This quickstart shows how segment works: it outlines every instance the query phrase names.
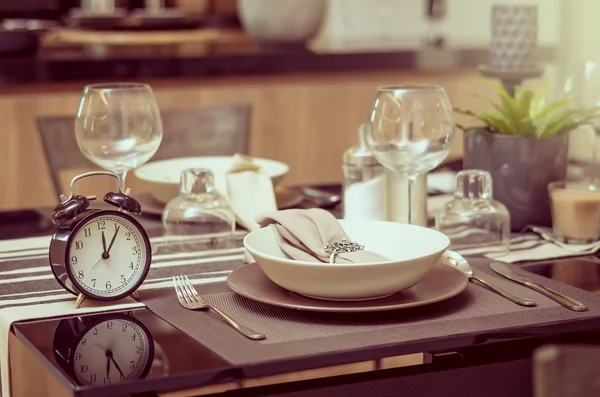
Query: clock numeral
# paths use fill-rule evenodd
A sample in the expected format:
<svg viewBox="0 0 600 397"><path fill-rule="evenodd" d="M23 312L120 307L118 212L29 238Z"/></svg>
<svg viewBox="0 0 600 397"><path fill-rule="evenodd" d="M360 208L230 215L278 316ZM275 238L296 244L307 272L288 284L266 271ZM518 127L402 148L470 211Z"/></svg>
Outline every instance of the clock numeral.
<svg viewBox="0 0 600 397"><path fill-rule="evenodd" d="M122 326L122 331L125 332L127 330L128 326L127 324L123 323Z"/></svg>
<svg viewBox="0 0 600 397"><path fill-rule="evenodd" d="M104 230L106 229L105 222L106 221L98 221L97 224L98 230Z"/></svg>
<svg viewBox="0 0 600 397"><path fill-rule="evenodd" d="M129 268L133 270L134 268L134 264L132 261L129 266Z"/></svg>
<svg viewBox="0 0 600 397"><path fill-rule="evenodd" d="M125 234L127 242L128 241L132 240L131 239L131 232L126 232Z"/></svg>
<svg viewBox="0 0 600 397"><path fill-rule="evenodd" d="M76 250L79 250L83 248L83 242L81 241L77 241L76 240L75 245Z"/></svg>
<svg viewBox="0 0 600 397"><path fill-rule="evenodd" d="M91 237L91 228L89 227L84 229L84 237Z"/></svg>
<svg viewBox="0 0 600 397"><path fill-rule="evenodd" d="M93 335L98 335L98 332L97 327L94 327Z"/></svg>
<svg viewBox="0 0 600 397"><path fill-rule="evenodd" d="M136 346L135 353L136 354L140 354L141 352L141 348L140 346Z"/></svg>
<svg viewBox="0 0 600 397"><path fill-rule="evenodd" d="M84 277L83 269L82 271L81 269L78 273L78 277L79 279L83 279Z"/></svg>
<svg viewBox="0 0 600 397"><path fill-rule="evenodd" d="M121 282L122 284L126 282L126 279L124 275L121 275Z"/></svg>
<svg viewBox="0 0 600 397"><path fill-rule="evenodd" d="M130 369L134 369L135 367L135 361L130 361L129 369L130 367Z"/></svg>
<svg viewBox="0 0 600 397"><path fill-rule="evenodd" d="M108 378L104 378L104 384L109 384L111 383L111 379L109 376Z"/></svg>
<svg viewBox="0 0 600 397"><path fill-rule="evenodd" d="M96 279L92 279L91 281L93 285L92 285L95 289L96 285Z"/></svg>
<svg viewBox="0 0 600 397"><path fill-rule="evenodd" d="M72 265L76 265L78 261L78 258L76 256L72 256L71 259L71 261Z"/></svg>
<svg viewBox="0 0 600 397"><path fill-rule="evenodd" d="M96 374L90 374L90 382L96 382L97 380L97 378Z"/></svg>
<svg viewBox="0 0 600 397"><path fill-rule="evenodd" d="M81 365L80 369L80 373L82 373L82 374L87 372L88 370L88 366L86 365Z"/></svg>
<svg viewBox="0 0 600 397"><path fill-rule="evenodd" d="M115 228L115 232L117 232L119 230L120 226L119 224L115 223L113 223L113 224Z"/></svg>
<svg viewBox="0 0 600 397"><path fill-rule="evenodd" d="M105 285L106 290L107 289L110 289L111 288L111 284L110 281L107 281Z"/></svg>
<svg viewBox="0 0 600 397"><path fill-rule="evenodd" d="M134 332L134 335L133 333L131 337L134 342L136 339L136 335Z"/></svg>
<svg viewBox="0 0 600 397"><path fill-rule="evenodd" d="M78 361L81 359L81 353L77 352L74 357L75 360Z"/></svg>
<svg viewBox="0 0 600 397"><path fill-rule="evenodd" d="M138 255L139 252L139 248L136 246L134 246L132 247L133 255Z"/></svg>
<svg viewBox="0 0 600 397"><path fill-rule="evenodd" d="M113 327L113 323L114 322L110 321L108 323L107 321L107 325L106 323L108 329L112 329Z"/></svg>
<svg viewBox="0 0 600 397"><path fill-rule="evenodd" d="M81 346L85 346L87 341L86 338L83 338L80 343Z"/></svg>

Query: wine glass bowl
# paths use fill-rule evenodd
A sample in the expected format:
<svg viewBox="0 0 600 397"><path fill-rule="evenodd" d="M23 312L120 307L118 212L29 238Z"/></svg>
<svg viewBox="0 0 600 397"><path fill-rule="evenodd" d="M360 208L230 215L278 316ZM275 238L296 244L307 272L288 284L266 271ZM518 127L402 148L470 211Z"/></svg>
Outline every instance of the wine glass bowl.
<svg viewBox="0 0 600 397"><path fill-rule="evenodd" d="M443 87L430 85L396 85L379 87L371 109L370 118L370 127L367 131L367 141L378 161L389 169L407 177L409 185L409 222L414 223L412 208L414 182L419 175L429 171L441 164L451 151L455 136L455 131L452 108Z"/></svg>
<svg viewBox="0 0 600 397"><path fill-rule="evenodd" d="M117 173L124 183L126 174L129 170L134 169L147 162L157 151L162 140L163 133L161 117L153 91L149 85L138 83L109 83L89 85L84 88L75 122L75 134L78 146L83 154L95 164L103 168Z"/></svg>
<svg viewBox="0 0 600 397"><path fill-rule="evenodd" d="M399 85L379 88L371 110L370 120L371 124L370 132L367 136L367 140L379 162L383 165L401 174L412 175L429 171L439 165L448 156L454 141L454 125L451 106L444 89L438 86L412 85Z"/></svg>

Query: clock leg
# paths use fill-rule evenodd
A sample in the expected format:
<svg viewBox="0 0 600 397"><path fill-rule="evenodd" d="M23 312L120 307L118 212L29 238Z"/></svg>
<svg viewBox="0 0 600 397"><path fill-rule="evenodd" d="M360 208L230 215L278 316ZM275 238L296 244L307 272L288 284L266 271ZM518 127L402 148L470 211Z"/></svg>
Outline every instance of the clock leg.
<svg viewBox="0 0 600 397"><path fill-rule="evenodd" d="M76 309L79 308L85 299L85 297L84 295L80 293L75 303L75 307Z"/></svg>
<svg viewBox="0 0 600 397"><path fill-rule="evenodd" d="M136 291L134 292L130 295L134 300L135 300L139 302L141 299L137 291Z"/></svg>

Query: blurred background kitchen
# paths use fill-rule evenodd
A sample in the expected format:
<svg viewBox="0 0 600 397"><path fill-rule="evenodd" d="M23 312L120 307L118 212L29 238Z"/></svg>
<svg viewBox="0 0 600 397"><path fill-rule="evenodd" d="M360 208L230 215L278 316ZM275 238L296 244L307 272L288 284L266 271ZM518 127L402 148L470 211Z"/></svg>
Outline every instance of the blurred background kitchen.
<svg viewBox="0 0 600 397"><path fill-rule="evenodd" d="M285 161L291 168L284 185L338 184L342 181L341 160L343 152L357 141L357 127L366 120L377 86L392 83L428 83L444 85L454 106L478 110L483 103L471 94L491 94L490 79L481 76L477 66L488 61L491 30L490 17L493 4L511 3L496 0L53 0L0 0L0 14L4 24L0 32L0 170L0 211L54 206L58 200L49 166L68 169L71 176L86 167L67 163L71 155L80 156L72 134L72 124L84 84L105 81L143 81L153 85L165 124L165 141L178 130L192 131L206 122L253 156ZM570 62L595 59L600 53L595 40L600 32L596 17L600 12L598 0L531 0L526 3L538 5L538 53L544 76L527 80L526 85L550 84L552 95L558 95ZM447 162L461 160L462 141L459 137Z"/></svg>

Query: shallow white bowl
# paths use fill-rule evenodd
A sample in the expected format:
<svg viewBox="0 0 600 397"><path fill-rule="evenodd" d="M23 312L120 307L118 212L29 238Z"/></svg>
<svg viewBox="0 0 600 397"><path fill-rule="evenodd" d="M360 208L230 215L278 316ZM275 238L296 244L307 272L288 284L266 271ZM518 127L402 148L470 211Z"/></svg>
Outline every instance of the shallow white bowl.
<svg viewBox="0 0 600 397"><path fill-rule="evenodd" d="M352 264L334 264L307 262L290 259L280 248L271 227L256 230L248 234L244 240L244 245L265 274L275 283L284 288L309 297L330 300L364 300L382 298L405 290L417 284L437 262L448 247L450 242L449 238L436 230L418 226L392 222L374 221L358 221L340 220L340 223L352 241L362 244L366 249L391 258L387 262Z"/></svg>
<svg viewBox="0 0 600 397"><path fill-rule="evenodd" d="M181 174L183 170L191 168L206 168L212 170L215 175L224 173L231 167L233 160L233 156L218 156L214 157L193 157L172 159L153 162L146 164L135 170L134 174L136 178L142 181L144 185L144 189L150 193L159 201L166 204L179 194L179 187ZM283 163L273 160L258 158L253 158L253 162L257 165L273 179L273 185L278 184L289 171L289 166Z"/></svg>

